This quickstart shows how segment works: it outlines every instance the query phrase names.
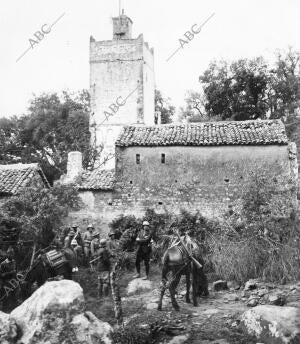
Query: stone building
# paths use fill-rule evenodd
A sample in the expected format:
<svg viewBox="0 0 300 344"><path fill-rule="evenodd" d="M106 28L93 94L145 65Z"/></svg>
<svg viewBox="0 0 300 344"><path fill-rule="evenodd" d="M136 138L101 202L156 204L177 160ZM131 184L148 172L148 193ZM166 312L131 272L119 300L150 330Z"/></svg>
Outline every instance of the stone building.
<svg viewBox="0 0 300 344"><path fill-rule="evenodd" d="M91 106L92 114L90 124L91 128L92 140L98 145L103 145L104 149L101 156L102 162L108 157L109 159L104 167L108 169L114 168L114 143L124 125L134 124L149 125L154 124L154 52L145 41L142 34L136 38L132 38L132 20L123 13L118 17L113 18L113 40L97 41L91 36L90 41L90 84Z"/></svg>
<svg viewBox="0 0 300 344"><path fill-rule="evenodd" d="M125 126L115 143L116 157L115 170L109 171L105 170L81 171L79 181L80 195L87 206L75 215L79 218L88 218L100 223L105 227L112 219L121 214L142 215L147 208L152 208L159 212L167 211L177 213L182 209L193 211L199 210L205 216L218 217L228 210L229 206L238 206L242 188L246 186L252 173L272 172L290 179L296 186L298 175L296 149L295 144L288 142L283 123L279 120L228 122L214 122L185 124L175 124L155 126ZM76 151L77 158L79 162L80 153Z"/></svg>
<svg viewBox="0 0 300 344"><path fill-rule="evenodd" d="M154 55L141 34L137 39L132 38L132 20L123 13L118 17L113 18L113 40L96 42L92 36L90 42L90 89L92 114L90 124L90 129L94 142L103 145L102 161L108 157L113 156L104 167L89 171L83 171L81 152L73 152L69 153L68 173L63 180L68 181L77 180L81 196L86 206L79 212L72 214L72 218L85 223L92 221L106 229L109 222L120 214L142 215L147 208L152 208L159 212L169 211L177 213L183 208L193 211L199 210L203 215L213 217L218 216L227 211L229 206L238 205L242 187L247 185L251 172L273 171L296 182L298 176L296 150L295 145L288 142L283 123L279 120L234 122L217 122L161 125L155 115L154 106Z"/></svg>

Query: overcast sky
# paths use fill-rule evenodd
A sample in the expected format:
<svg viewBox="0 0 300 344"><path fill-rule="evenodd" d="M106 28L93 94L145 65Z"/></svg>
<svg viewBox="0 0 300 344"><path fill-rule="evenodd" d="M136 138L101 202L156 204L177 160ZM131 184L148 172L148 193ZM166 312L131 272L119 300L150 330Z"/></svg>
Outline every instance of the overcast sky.
<svg viewBox="0 0 300 344"><path fill-rule="evenodd" d="M145 39L155 51L155 68L156 86L178 106L183 105L184 96L187 90L199 88L198 77L207 67L210 61L217 59L235 59L262 55L271 60L275 49L286 49L289 45L299 50L300 36L300 0L294 0L171 0L122 0L122 5L125 9L125 13L133 20L133 34L134 38L143 33ZM25 113L32 94L64 90L75 91L89 87L89 38L92 34L96 40L112 39L112 16L118 15L119 0L53 0L49 1L39 0L0 0L0 29L1 43L0 66L0 116ZM203 27L200 33L168 62L165 61L179 45L179 40L195 23L200 25L215 12L215 14ZM45 24L44 31L61 16L59 20L38 44L33 43L33 47L17 62L15 61L30 47L29 38L36 39L33 34Z"/></svg>

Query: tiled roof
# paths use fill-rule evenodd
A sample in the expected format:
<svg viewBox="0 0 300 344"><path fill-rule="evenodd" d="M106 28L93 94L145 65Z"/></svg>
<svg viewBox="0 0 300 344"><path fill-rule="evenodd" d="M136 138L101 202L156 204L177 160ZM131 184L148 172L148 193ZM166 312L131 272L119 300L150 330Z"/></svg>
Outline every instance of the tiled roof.
<svg viewBox="0 0 300 344"><path fill-rule="evenodd" d="M274 144L283 145L288 143L284 125L280 120L255 120L251 121L243 121L209 122L182 124L172 124L156 126L128 126L124 127L116 142L116 146L122 147L135 146L206 146L233 145L267 145Z"/></svg>
<svg viewBox="0 0 300 344"><path fill-rule="evenodd" d="M96 169L92 171L84 171L81 177L81 180L79 184L79 190L102 190L106 191L113 190L114 186L115 174L114 170L106 170Z"/></svg>
<svg viewBox="0 0 300 344"><path fill-rule="evenodd" d="M0 165L0 193L11 195L19 194L23 188L30 185L30 183L37 173L41 176L46 187L49 187L49 184L46 178L39 165L34 163L32 164L18 164Z"/></svg>

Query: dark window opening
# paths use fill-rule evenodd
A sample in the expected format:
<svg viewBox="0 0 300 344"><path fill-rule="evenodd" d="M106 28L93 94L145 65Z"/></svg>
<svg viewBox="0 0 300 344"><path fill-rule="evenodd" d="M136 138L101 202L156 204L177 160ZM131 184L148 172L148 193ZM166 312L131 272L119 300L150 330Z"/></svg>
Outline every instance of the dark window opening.
<svg viewBox="0 0 300 344"><path fill-rule="evenodd" d="M163 202L159 201L161 202L158 202L159 205L163 205Z"/></svg>
<svg viewBox="0 0 300 344"><path fill-rule="evenodd" d="M140 154L136 154L136 164L140 164Z"/></svg>
<svg viewBox="0 0 300 344"><path fill-rule="evenodd" d="M112 206L112 202L108 202L108 205Z"/></svg>
<svg viewBox="0 0 300 344"><path fill-rule="evenodd" d="M227 178L223 180L227 183L229 182L229 179Z"/></svg>
<svg viewBox="0 0 300 344"><path fill-rule="evenodd" d="M161 163L163 163L164 165L165 161L165 154L163 154L165 153L161 154Z"/></svg>
<svg viewBox="0 0 300 344"><path fill-rule="evenodd" d="M128 194L128 197L131 197L131 194Z"/></svg>
<svg viewBox="0 0 300 344"><path fill-rule="evenodd" d="M134 183L132 182L134 181L130 181L130 184Z"/></svg>
<svg viewBox="0 0 300 344"><path fill-rule="evenodd" d="M175 180L175 183L177 183L177 180Z"/></svg>

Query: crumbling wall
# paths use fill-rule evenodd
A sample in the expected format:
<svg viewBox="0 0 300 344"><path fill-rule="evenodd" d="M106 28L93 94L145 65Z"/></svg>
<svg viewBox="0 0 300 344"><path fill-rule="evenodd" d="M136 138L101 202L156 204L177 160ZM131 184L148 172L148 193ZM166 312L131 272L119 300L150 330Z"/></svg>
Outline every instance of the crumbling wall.
<svg viewBox="0 0 300 344"><path fill-rule="evenodd" d="M104 222L121 214L132 214L139 216L143 214L146 208L152 208L159 212L167 211L177 213L183 208L193 212L198 210L204 215L210 217L219 217L230 208L239 207L241 194L247 186L254 173L286 176L286 180L292 181L296 185L298 176L297 171L297 163L294 145L267 145L265 146L230 146L208 147L139 147L117 148L116 177L116 184L113 192L105 196L103 192L94 192L94 212L100 212ZM137 163L137 154L139 154L139 163ZM164 154L164 164L162 160L162 154Z"/></svg>

